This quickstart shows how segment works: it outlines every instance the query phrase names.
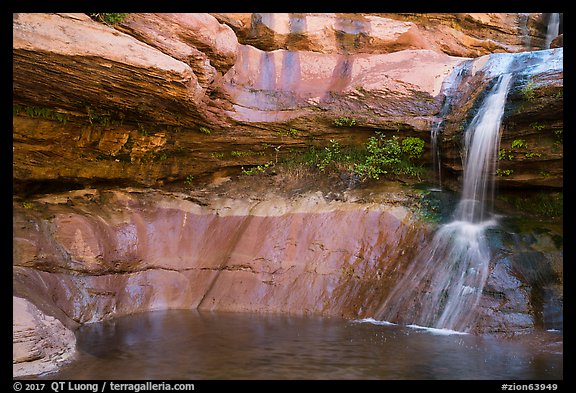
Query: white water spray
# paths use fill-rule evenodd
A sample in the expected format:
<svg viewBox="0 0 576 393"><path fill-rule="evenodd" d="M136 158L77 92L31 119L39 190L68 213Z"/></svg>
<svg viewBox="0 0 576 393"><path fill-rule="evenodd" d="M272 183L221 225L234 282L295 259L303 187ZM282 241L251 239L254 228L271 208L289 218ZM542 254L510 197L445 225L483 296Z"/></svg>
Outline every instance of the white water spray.
<svg viewBox="0 0 576 393"><path fill-rule="evenodd" d="M456 211L455 217L460 220L472 223L481 221L486 218L485 208L487 203L493 200L494 186L493 177L496 170L497 158L500 136L499 132L511 78L511 74L507 73L499 77L491 93L485 100L479 111L465 132L464 180L462 196Z"/></svg>
<svg viewBox="0 0 576 393"><path fill-rule="evenodd" d="M500 134L500 127L512 74L506 73L497 77L495 84L467 129L465 133L464 180L462 197L455 212L453 221L440 227L429 246L424 249L408 268L404 276L397 284L377 314L378 319L390 321L401 321L408 324L460 331L469 331L489 272L490 252L486 238L486 229L496 225L496 221L487 217L486 204L493 195L493 177L495 173Z"/></svg>
<svg viewBox="0 0 576 393"><path fill-rule="evenodd" d="M560 13L551 13L547 28L547 32L546 37L544 49L549 49L552 41L555 38L559 35L560 17Z"/></svg>

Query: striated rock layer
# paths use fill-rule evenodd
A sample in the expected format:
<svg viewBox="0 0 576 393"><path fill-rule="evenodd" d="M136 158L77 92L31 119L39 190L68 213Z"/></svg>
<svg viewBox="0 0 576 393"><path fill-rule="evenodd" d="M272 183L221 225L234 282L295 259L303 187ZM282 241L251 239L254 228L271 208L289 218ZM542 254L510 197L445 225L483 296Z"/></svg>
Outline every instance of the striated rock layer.
<svg viewBox="0 0 576 393"><path fill-rule="evenodd" d="M61 321L53 316L45 314L41 310L28 300L20 297L13 296L13 376L16 377L24 375L37 374L54 371L63 363L72 358L75 352L76 339L73 331L63 325Z"/></svg>
<svg viewBox="0 0 576 393"><path fill-rule="evenodd" d="M13 14L14 171L15 191L20 193L43 182L78 185L104 184L158 186L218 172L237 171L242 166L259 165L293 155L311 146L325 146L331 138L343 145L362 145L376 130L399 136L418 136L429 142L430 131L442 115L442 83L469 58L492 53L540 49L546 34L546 14L272 14L268 16L253 14L134 14L115 27L96 22L84 14ZM503 137L513 140L526 133L527 126L545 121L547 129L559 130L562 126L561 112L541 114L530 109L534 107L529 98L516 95L519 120L529 111L533 123L509 122ZM558 97L563 74L538 79L537 92L544 105ZM486 87L484 81L467 80L474 97ZM516 183L528 186L543 184L533 173ZM562 173L555 158L554 168L546 169L557 185ZM531 88L531 79L520 79L517 89ZM446 170L457 172L457 164L446 160ZM272 43L256 45L268 36ZM461 109L454 117L468 116ZM343 126L339 119L354 120ZM447 141L447 151L454 147ZM454 108L471 108L464 104Z"/></svg>
<svg viewBox="0 0 576 393"><path fill-rule="evenodd" d="M448 14L430 13L361 14L357 13L218 13L213 15L222 22L230 26L237 34L240 42L268 51L279 49L298 50L308 50L325 53L389 53L407 49L428 49L449 54L454 56L475 57L497 52L515 52L544 49L546 28L549 16L545 14L507 13L452 13Z"/></svg>

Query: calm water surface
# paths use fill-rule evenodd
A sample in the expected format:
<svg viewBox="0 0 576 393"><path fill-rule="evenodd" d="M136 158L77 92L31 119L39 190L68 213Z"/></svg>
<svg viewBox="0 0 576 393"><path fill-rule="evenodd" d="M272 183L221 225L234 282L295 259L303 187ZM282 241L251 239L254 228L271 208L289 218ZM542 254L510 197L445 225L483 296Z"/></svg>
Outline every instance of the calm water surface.
<svg viewBox="0 0 576 393"><path fill-rule="evenodd" d="M83 326L77 333L78 358L60 371L41 377L48 379L168 380L239 379L408 379L563 379L562 332L543 332L513 340L482 336L436 334L427 330L394 325L385 325L332 318L288 316L245 313L224 313L173 310L151 312Z"/></svg>

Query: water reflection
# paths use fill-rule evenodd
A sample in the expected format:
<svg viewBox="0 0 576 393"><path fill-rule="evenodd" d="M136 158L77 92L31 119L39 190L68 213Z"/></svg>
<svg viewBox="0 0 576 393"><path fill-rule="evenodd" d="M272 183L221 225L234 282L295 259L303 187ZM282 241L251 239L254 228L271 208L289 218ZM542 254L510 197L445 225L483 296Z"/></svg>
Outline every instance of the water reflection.
<svg viewBox="0 0 576 393"><path fill-rule="evenodd" d="M153 379L181 379L463 379L562 379L562 333L542 332L547 337L540 336L514 341L468 335L435 335L425 331L406 327L348 321L334 318L302 317L240 313L209 313L185 310L151 312L85 326L78 331L79 358L58 373L43 376L48 379Z"/></svg>

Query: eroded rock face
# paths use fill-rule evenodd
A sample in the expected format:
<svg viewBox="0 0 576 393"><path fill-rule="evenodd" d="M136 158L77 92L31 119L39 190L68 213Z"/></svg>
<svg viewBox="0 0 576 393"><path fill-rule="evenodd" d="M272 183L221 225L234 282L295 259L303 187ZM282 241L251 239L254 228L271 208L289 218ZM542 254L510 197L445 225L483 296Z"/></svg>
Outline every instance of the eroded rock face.
<svg viewBox="0 0 576 393"><path fill-rule="evenodd" d="M154 14L144 14L132 13L117 27L145 43L160 50L170 56L190 65L197 77L200 85L208 91L218 77L225 73L236 61L238 41L234 32L227 26L219 23L215 18L208 14L199 13L173 14L164 13Z"/></svg>
<svg viewBox="0 0 576 393"><path fill-rule="evenodd" d="M431 239L433 228L418 220L407 199L401 203L366 201L367 194L351 192L342 197L349 201L327 200L321 192L293 198L270 195L238 199L133 189L110 191L82 190L35 199L25 206L14 204L14 296L25 297L49 310L68 327L143 311L183 308L210 310L271 312L341 316L347 318L373 317L415 257ZM558 327L557 304L562 298L562 252L543 234L531 240L510 240L510 244L496 246L488 280L478 312L477 325L469 328L474 333L512 333L544 326Z"/></svg>
<svg viewBox="0 0 576 393"><path fill-rule="evenodd" d="M137 117L177 124L176 114L185 111L201 119L198 107L204 93L191 67L111 27L93 21L85 15L31 14L14 14L13 27L14 94L16 103L21 102L47 108L57 108L71 112L86 113L90 110L117 114L125 112Z"/></svg>
<svg viewBox="0 0 576 393"><path fill-rule="evenodd" d="M347 55L281 50L270 52L261 51L250 46L240 46L237 63L225 76L225 88L232 98L235 111L229 115L241 121L267 123L293 120L290 124L302 129L304 123L312 121L313 127L323 122L331 122L340 117L354 118L358 127L401 128L420 131L429 130L431 118L438 110L438 102L434 99L439 94L442 82L458 63L465 59L452 57L426 50L407 50L385 55L367 54ZM332 119L326 117L325 112L332 114Z"/></svg>
<svg viewBox="0 0 576 393"><path fill-rule="evenodd" d="M131 16L117 29L97 23L80 14L17 14L14 18L14 102L19 109L14 117L14 177L17 183L26 185L43 180L62 183L92 184L98 182L156 186L229 168L266 163L311 145L323 145L331 138L346 144L361 144L377 129L415 133L425 138L439 108L439 92L442 81L462 59L426 50L408 50L389 54L361 53L350 55L304 51L285 51L265 52L236 42L230 29L208 15L139 14ZM335 119L354 118L354 127L337 127Z"/></svg>
<svg viewBox="0 0 576 393"><path fill-rule="evenodd" d="M278 161L292 152L338 140L343 145L360 145L376 131L428 139L431 127L447 116L442 135L442 163L456 180L461 168L460 135L494 76L484 65L510 52L539 49L545 37L545 19L542 14L439 14L305 15L275 14L272 19L252 14L132 14L116 28L94 22L84 14L15 14L13 47L14 103L19 106L13 117L13 172L16 195L48 193L47 183L67 189L104 184L108 186L160 186L248 166ZM349 318L372 316L422 242L430 238L430 228L415 221L409 208L385 203L345 203L310 194L301 199L221 197L209 201L191 196L136 190L122 191L82 191L14 204L14 297L26 299L70 329L84 323L142 311L170 308L267 311L337 315ZM514 148L514 158L500 162L501 168L513 170L513 175L497 179L502 186L532 187L537 186L562 187L563 50L559 49L518 56L515 80L505 115L502 147L513 151L512 142L522 138L525 147ZM527 331L558 311L550 306L561 296L557 281L538 282L515 259L494 261L477 332ZM466 70L451 102L452 111L443 112L443 83L461 68ZM35 357L41 352L28 342L22 352ZM35 323L28 336L41 337L42 323ZM337 126L335 119L353 118L354 126ZM43 319L30 311L22 320Z"/></svg>
<svg viewBox="0 0 576 393"><path fill-rule="evenodd" d="M64 362L72 357L75 352L76 339L73 331L64 326L59 319L45 314L28 300L20 297L13 296L13 377L38 374L54 371Z"/></svg>
<svg viewBox="0 0 576 393"><path fill-rule="evenodd" d="M546 32L547 16L543 14L497 13L458 13L448 14L428 13L424 14L408 13L386 14L336 13L307 14L300 13L221 13L212 15L235 30L241 43L250 45L266 51L281 49L347 54L358 53L389 53L409 49L427 49L446 53L453 56L476 57L495 52L516 52L543 49Z"/></svg>
<svg viewBox="0 0 576 393"><path fill-rule="evenodd" d="M14 117L14 175L17 193L33 183L45 181L82 186L96 183L156 186L247 166L270 163L313 145L323 147L331 138L343 145L362 145L375 130L429 139L430 130L443 114L441 87L452 72L468 60L464 56L538 49L538 37L545 36L547 18L541 14L321 14L301 15L277 14L259 19L257 14L168 14L131 14L117 27L103 25L82 14L14 14L14 102L18 107ZM517 83L517 90L535 83L538 101L516 94L518 118L507 123L503 138L513 140L530 133L530 123L543 127L536 113L530 115L534 122L522 122L530 108L543 108L546 117L544 127L558 133L562 126L558 95L563 73ZM523 186L558 185L561 178L557 151L551 159L534 159L541 151L531 151L531 161L507 163L516 167L516 179L508 178L502 183ZM452 115L454 127L460 127L486 82L468 78L457 93L468 100L458 102L459 115ZM457 144L447 136L444 163L451 174L459 172ZM521 167L545 162L554 163L544 171L546 179L527 173ZM263 38L266 33L275 45L257 45L245 37ZM338 127L335 121L344 118L355 120L351 126ZM556 110L548 112L550 102Z"/></svg>
<svg viewBox="0 0 576 393"><path fill-rule="evenodd" d="M319 194L292 201L277 198L260 201L226 199L210 201L210 206L203 206L178 196L135 192L94 192L73 196L74 206L60 205L50 197L33 209L16 209L14 221L14 267L17 292L29 287L49 298L73 320L79 323L90 322L141 311L175 308L191 308L236 311L269 311L354 317L368 313L386 295L390 273L400 261L409 259L416 250L412 245L417 244L426 236L427 228L414 225L412 216L406 208L374 204L348 204L336 201L328 202Z"/></svg>

